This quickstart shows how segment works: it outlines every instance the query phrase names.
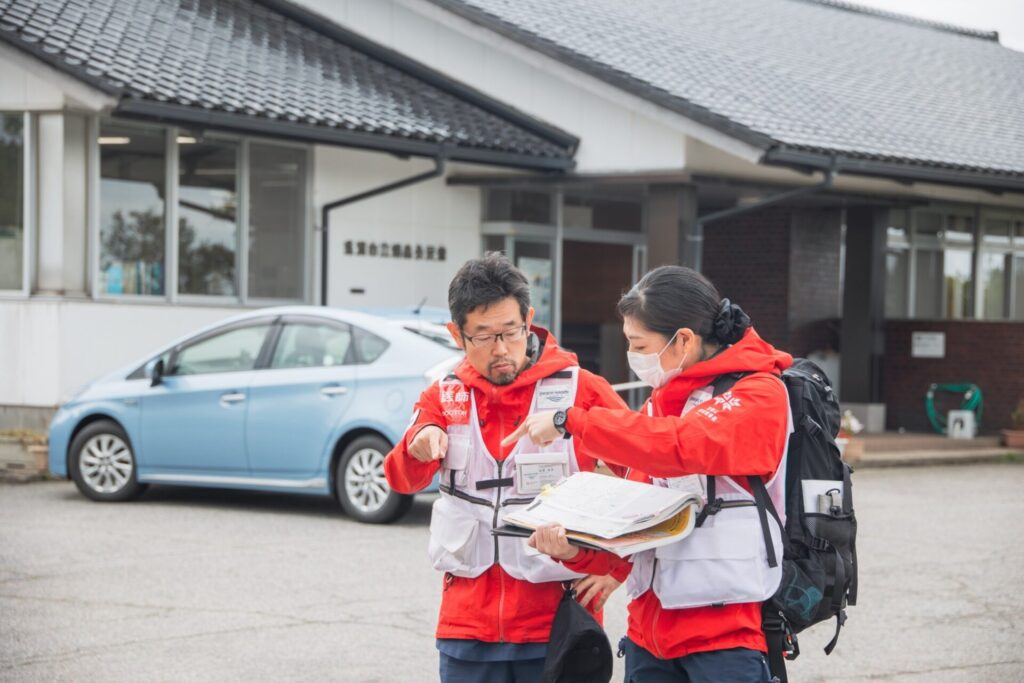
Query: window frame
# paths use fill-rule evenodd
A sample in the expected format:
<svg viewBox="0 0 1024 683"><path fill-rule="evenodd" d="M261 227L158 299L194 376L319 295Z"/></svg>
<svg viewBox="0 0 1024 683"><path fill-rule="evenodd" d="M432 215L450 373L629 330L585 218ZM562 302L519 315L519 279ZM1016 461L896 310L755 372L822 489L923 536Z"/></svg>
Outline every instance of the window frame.
<svg viewBox="0 0 1024 683"><path fill-rule="evenodd" d="M906 251L908 260L906 279L903 283L907 293L907 309L904 316L886 316L887 319L932 320L937 318L919 316L917 312L919 297L917 289L917 254L922 251L937 252L943 255L951 251L968 251L971 257L971 314L962 318L940 317L936 320L952 321L1022 322L1013 315L1017 303L1014 283L1024 258L1024 239L1012 236L1008 245L994 245L985 243L984 223L990 219L1024 223L1024 209L978 205L955 205L938 203L904 209L907 213L906 238L902 239L887 237L885 252ZM1001 318L986 318L984 314L985 301L983 285L979 279L982 273L984 255L993 253L1004 255L1006 261L1005 272L1003 314ZM951 215L967 218L973 221L972 239L970 243L943 239L929 234L918 234L918 216L922 213L940 213L945 223ZM948 308L947 291L943 281L939 308L945 312Z"/></svg>
<svg viewBox="0 0 1024 683"><path fill-rule="evenodd" d="M191 377L216 374L231 374L237 372L252 372L266 369L269 358L268 354L269 342L277 340L276 329L281 316L265 316L233 322L198 334L158 354L152 358L157 358L168 353L167 365L163 377ZM197 375L177 375L170 371L175 368L179 354L184 350L208 339L239 329L259 326L268 326L268 330L252 368L246 370L226 371L215 373L201 373Z"/></svg>
<svg viewBox="0 0 1024 683"><path fill-rule="evenodd" d="M8 289L0 288L0 299L27 299L31 293L31 284L34 278L35 248L37 230L36 201L37 182L34 151L36 146L35 141L36 134L35 119L32 112L19 110L3 110L4 114L16 115L20 113L22 120L22 203L22 275L20 287Z"/></svg>
<svg viewBox="0 0 1024 683"><path fill-rule="evenodd" d="M236 184L237 190L235 296L180 294L178 290L179 249L179 137L200 137L199 133L183 128L144 123L128 119L92 116L88 164L91 184L89 191L88 239L89 265L87 269L91 296L95 301L158 304L180 304L207 306L260 308L269 306L311 303L314 281L318 276L315 254L313 212L313 170L312 147L307 144L259 136L243 136L220 131L203 131L201 137L211 140L232 141L238 145L236 164ZM164 200L165 204L165 290L163 295L119 295L100 292L100 192L101 174L99 137L101 128L106 123L152 131L162 131L164 136L165 172ZM301 298L281 298L249 297L249 275L250 163L249 146L254 143L301 150L304 185L301 223L303 266Z"/></svg>
<svg viewBox="0 0 1024 683"><path fill-rule="evenodd" d="M1014 230L1015 222L1024 225L1024 210L1015 211L1008 209L984 207L979 213L978 240L978 268L980 274L982 258L986 254L1001 254L1004 258L1004 291L1002 316L998 318L983 318L984 298L984 291L979 291L979 300L978 319L993 322L1022 322L1024 318L1013 318L1016 305L1016 282L1018 263L1024 256L1024 236L1017 237ZM986 220L1007 220L1010 225L1010 236L1009 243L1005 245L986 244L983 226Z"/></svg>

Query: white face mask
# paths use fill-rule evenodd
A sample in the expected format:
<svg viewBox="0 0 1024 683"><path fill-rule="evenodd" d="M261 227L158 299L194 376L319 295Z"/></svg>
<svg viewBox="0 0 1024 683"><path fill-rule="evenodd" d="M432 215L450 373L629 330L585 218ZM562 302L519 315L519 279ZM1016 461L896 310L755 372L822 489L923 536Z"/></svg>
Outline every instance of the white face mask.
<svg viewBox="0 0 1024 683"><path fill-rule="evenodd" d="M689 352L685 354L677 367L671 370L664 370L661 366L660 355L671 346L676 337L677 332L659 353L642 354L635 352L627 352L628 363L631 369L638 377L642 381L656 389L662 387L681 372L681 367Z"/></svg>

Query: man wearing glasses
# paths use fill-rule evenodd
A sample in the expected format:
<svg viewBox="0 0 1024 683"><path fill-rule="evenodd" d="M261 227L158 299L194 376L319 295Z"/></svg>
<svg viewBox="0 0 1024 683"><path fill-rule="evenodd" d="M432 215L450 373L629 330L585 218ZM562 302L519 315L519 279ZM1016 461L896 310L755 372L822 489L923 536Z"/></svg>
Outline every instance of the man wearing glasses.
<svg viewBox="0 0 1024 683"><path fill-rule="evenodd" d="M463 265L449 286L450 334L466 356L452 374L426 388L415 407L411 427L384 462L388 482L395 491L411 493L424 488L440 470L441 493L432 510L428 553L434 567L443 573L442 601L436 634L442 683L533 683L540 678L552 621L563 592L562 581L576 580L579 601L597 614L628 571L618 576L584 577L529 549L522 539L493 536L490 529L501 525L505 514L531 502L544 485L552 484L577 471L594 469L595 461L576 453L571 435L539 447L526 438L503 449L500 442L535 411L556 410L561 417L570 406L625 408L624 403L605 380L578 367L576 355L560 348L549 331L531 325L533 315L527 278L502 255L491 253Z"/></svg>

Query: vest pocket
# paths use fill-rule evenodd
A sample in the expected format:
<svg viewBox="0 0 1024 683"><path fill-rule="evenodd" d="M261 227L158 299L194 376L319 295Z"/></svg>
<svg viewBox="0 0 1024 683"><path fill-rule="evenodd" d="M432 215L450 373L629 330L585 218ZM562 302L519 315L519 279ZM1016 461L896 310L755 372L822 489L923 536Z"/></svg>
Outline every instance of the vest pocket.
<svg viewBox="0 0 1024 683"><path fill-rule="evenodd" d="M716 516L712 524L697 528L682 541L657 548L654 553L658 561L654 581L654 590L665 608L684 608L718 604L756 602L762 601L773 594L781 574L780 568L770 569L767 564L764 542L759 519L744 511L730 514L738 519ZM781 559L781 544L777 544L777 555Z"/></svg>
<svg viewBox="0 0 1024 683"><path fill-rule="evenodd" d="M476 517L443 494L433 505L429 530L428 555L435 569L463 576L476 568L475 548L477 537L480 532L480 525ZM485 565L476 575L487 569Z"/></svg>

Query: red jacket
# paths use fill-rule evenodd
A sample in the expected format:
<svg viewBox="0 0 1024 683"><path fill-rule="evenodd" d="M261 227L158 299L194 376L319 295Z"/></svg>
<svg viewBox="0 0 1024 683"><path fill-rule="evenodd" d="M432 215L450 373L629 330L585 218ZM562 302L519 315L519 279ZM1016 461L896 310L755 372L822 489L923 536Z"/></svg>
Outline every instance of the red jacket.
<svg viewBox="0 0 1024 683"><path fill-rule="evenodd" d="M512 578L497 564L475 579L446 575L436 636L440 638L473 639L489 642L527 643L548 641L552 619L563 592L560 582L536 584ZM508 385L496 385L481 375L465 360L454 370L459 379L474 392L483 437L488 450L499 460L505 459L515 446L500 448L500 441L516 429L529 412L536 382L558 371L578 364L575 354L562 349L546 330L533 328L544 346L539 359ZM408 445L423 426L431 424L446 428L440 402L438 384L434 383L424 391L414 408L415 422L385 460L385 472L389 485L398 492L412 493L427 486L440 466L439 462L422 463L408 454ZM605 380L585 370L580 370L575 405L585 410L598 407L627 410L626 405ZM592 471L596 463L595 458L579 455L580 443L575 438L579 470ZM628 565L616 572L621 579L628 573Z"/></svg>
<svg viewBox="0 0 1024 683"><path fill-rule="evenodd" d="M787 397L783 383L773 377L792 364L792 357L775 349L750 329L739 342L709 360L694 365L652 394L654 418L642 412L597 408L587 411L569 409L567 428L579 441L578 452L631 469L628 478L649 483L651 477L672 477L692 474L761 476L767 481L778 468L788 435ZM697 652L742 647L766 652L766 644L761 625L761 603L752 603L683 609L664 609L654 592L649 590L630 603L628 635L633 642L661 658L670 659ZM685 417L679 417L690 393L711 383L717 376L734 372L757 372L738 381L731 390L738 404L729 411L689 411ZM583 549L567 566L574 571L591 574L619 574L625 561L607 553ZM746 486L745 479L737 478L738 483Z"/></svg>

